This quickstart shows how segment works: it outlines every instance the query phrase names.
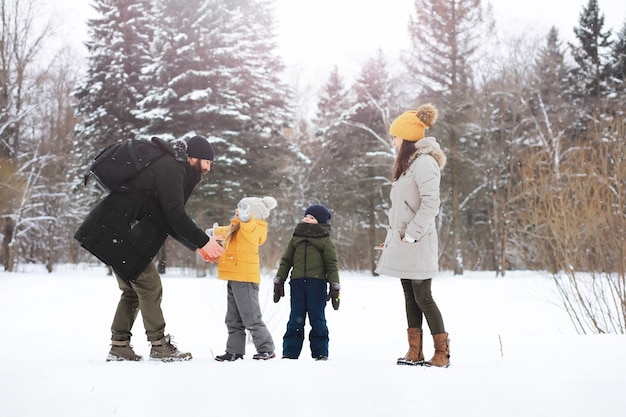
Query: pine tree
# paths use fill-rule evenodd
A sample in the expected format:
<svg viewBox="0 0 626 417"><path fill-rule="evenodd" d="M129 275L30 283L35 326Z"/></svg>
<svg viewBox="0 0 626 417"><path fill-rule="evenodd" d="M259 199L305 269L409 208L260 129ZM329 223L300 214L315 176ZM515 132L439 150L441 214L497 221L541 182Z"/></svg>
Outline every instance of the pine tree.
<svg viewBox="0 0 626 417"><path fill-rule="evenodd" d="M230 56L233 77L230 81L233 85L242 101L246 104L246 113L250 118L247 124L247 131L258 132L266 138L281 132L288 125L292 117L289 107L291 96L289 89L283 82L280 77L284 69L284 65L276 53L275 25L272 10L273 0L231 1L231 10L235 12L235 20L230 25L236 28L238 35L237 41L233 46L233 52Z"/></svg>
<svg viewBox="0 0 626 417"><path fill-rule="evenodd" d="M155 32L151 47L151 61L145 68L145 78L149 88L145 97L139 104L135 114L146 123L141 132L143 136L157 135L167 139L175 139L200 134L205 135L209 132L215 132L215 137L220 138L220 125L234 125L229 115L237 113L242 104L231 89L225 88L229 74L223 58L226 37L229 33L222 22L231 20L222 1L207 1L195 0L182 3L176 0L164 0L155 7Z"/></svg>
<svg viewBox="0 0 626 417"><path fill-rule="evenodd" d="M88 67L86 75L73 93L78 102L75 113L83 119L77 128L81 142L87 145L86 154L92 157L103 147L121 140L135 137L142 124L133 113L137 102L143 98L145 91L141 71L148 62L151 35L150 24L150 0L95 0L94 5L100 16L89 21L89 39L86 44L88 49Z"/></svg>
<svg viewBox="0 0 626 417"><path fill-rule="evenodd" d="M546 44L538 50L538 55L535 61L536 73L536 77L533 83L537 93L542 97L542 102L548 105L562 102L562 98L565 92L565 84L567 80L567 74L568 68L565 63L565 56L559 36L558 30L554 26L550 29L546 39Z"/></svg>
<svg viewBox="0 0 626 417"><path fill-rule="evenodd" d="M545 45L539 49L535 63L535 70L528 102L530 107L531 115L526 131L532 132L528 142L534 143L550 155L546 159L552 161L551 171L557 176L562 154L571 143L562 143L571 136L566 133L571 125L571 105L566 98L568 67L565 62L565 54L562 48L557 29L552 27L547 36Z"/></svg>
<svg viewBox="0 0 626 417"><path fill-rule="evenodd" d="M304 194L308 204L319 202L330 208L336 221L333 228L334 242L342 253L342 267L351 268L355 267L355 261L348 254L353 252L354 241L358 237L352 232L360 227L353 223L354 197L358 180L352 173L354 164L361 163L358 148L358 140L354 137L355 128L349 124L356 111L355 95L347 86L337 67L334 67L323 86L319 96L317 116L314 122L318 128L312 142L305 145L302 150L310 157L311 164L304 182L305 190Z"/></svg>
<svg viewBox="0 0 626 417"><path fill-rule="evenodd" d="M307 193L311 201L325 202L330 207L336 207L341 203L345 182L336 180L345 176L339 174L343 171L344 159L349 156L342 153L347 139L351 137L351 128L345 123L353 114L353 100L337 67L334 67L322 89L320 96L316 121L318 129L313 143L306 145L303 149L312 160L312 166L309 172L309 178L306 182Z"/></svg>
<svg viewBox="0 0 626 417"><path fill-rule="evenodd" d="M604 31L604 17L599 8L597 0L589 0L588 4L584 7L579 16L579 26L573 29L578 43L568 43L576 65L571 69L570 80L571 85L570 94L573 99L585 109L598 110L601 100L606 97L608 90L608 80L610 72L610 64L609 60L612 45L610 30Z"/></svg>
<svg viewBox="0 0 626 417"><path fill-rule="evenodd" d="M626 21L617 35L617 38L613 46L611 58L610 81L611 79L610 88L613 102L615 102L617 111L623 116L626 105L626 99L625 95L626 91Z"/></svg>
<svg viewBox="0 0 626 417"><path fill-rule="evenodd" d="M290 161L294 161L295 148L285 139L284 130L291 125L293 117L290 107L292 94L280 77L285 68L276 51L275 26L272 5L274 0L231 0L228 5L235 18L230 23L237 36L229 58L230 75L228 82L244 105L239 111L240 115L236 127L237 135L231 140L231 144L237 144L244 152L247 163L240 172L242 192L247 193L257 193L264 188L269 193L283 182L281 168Z"/></svg>

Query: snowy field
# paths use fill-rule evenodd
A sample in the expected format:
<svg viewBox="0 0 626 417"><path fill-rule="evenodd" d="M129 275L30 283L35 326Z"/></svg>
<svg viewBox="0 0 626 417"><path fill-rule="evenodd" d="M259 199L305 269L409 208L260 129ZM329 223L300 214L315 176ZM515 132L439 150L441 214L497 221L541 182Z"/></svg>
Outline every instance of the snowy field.
<svg viewBox="0 0 626 417"><path fill-rule="evenodd" d="M282 337L289 314L289 299L273 304L271 276L264 276L260 293L263 316L276 342L278 359L253 362L254 345L248 345L245 359L231 363L217 363L212 356L223 353L227 334L225 326L226 283L212 278L193 278L193 274L171 273L164 276L164 310L167 327L181 350L193 352L194 360L182 363L164 363L145 360L149 351L140 316L133 330L135 351L144 356L144 362L105 363L109 347L109 329L119 295L115 280L101 267L69 267L50 274L38 271L11 273L0 272L0 415L4 417L197 416L229 417L242 416L324 416L521 417L620 417L626 415L626 339L624 335L576 335L548 277L532 272L511 272L503 279L490 272L467 272L462 278L445 273L433 283L433 292L441 310L451 339L451 368L399 367L394 362L407 351L406 328L401 287L398 280L348 272L342 274L342 298L339 312L327 307L327 319L330 331L330 358L326 363L311 360L307 342L298 361L280 359ZM427 335L424 346L427 360L432 356L432 339Z"/></svg>

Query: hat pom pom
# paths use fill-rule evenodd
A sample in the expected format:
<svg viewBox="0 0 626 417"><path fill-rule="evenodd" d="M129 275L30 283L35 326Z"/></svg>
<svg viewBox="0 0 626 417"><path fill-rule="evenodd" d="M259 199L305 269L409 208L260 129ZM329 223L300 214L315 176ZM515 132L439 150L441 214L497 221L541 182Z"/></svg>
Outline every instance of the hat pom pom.
<svg viewBox="0 0 626 417"><path fill-rule="evenodd" d="M273 209L277 206L277 202L273 197L269 196L266 196L262 198L262 200L263 202L268 209Z"/></svg>
<svg viewBox="0 0 626 417"><path fill-rule="evenodd" d="M431 127L435 122L438 116L438 112L436 108L431 104L424 104L417 108L416 115L427 127Z"/></svg>

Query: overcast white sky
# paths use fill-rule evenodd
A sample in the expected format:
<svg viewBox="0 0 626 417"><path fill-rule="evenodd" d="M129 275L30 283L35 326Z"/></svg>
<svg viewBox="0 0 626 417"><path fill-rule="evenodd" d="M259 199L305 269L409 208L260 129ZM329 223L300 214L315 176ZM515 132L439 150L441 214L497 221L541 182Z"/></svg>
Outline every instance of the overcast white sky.
<svg viewBox="0 0 626 417"><path fill-rule="evenodd" d="M327 74L329 68L337 64L341 70L351 71L358 70L365 59L371 57L379 47L392 57L398 50L408 47L407 23L414 6L414 0L316 0L312 1L276 0L276 11L280 52L290 68L310 74ZM573 27L577 25L580 12L589 0L491 0L498 25L510 31L528 32L534 35L546 33L551 25L556 25L563 39L573 38ZM93 14L89 0L43 0L48 2L71 27L69 36L77 40L85 34L85 19ZM626 0L599 0L600 9L604 13L606 25L616 31L621 29L626 19Z"/></svg>
<svg viewBox="0 0 626 417"><path fill-rule="evenodd" d="M352 67L359 70L364 59L370 58L379 47L391 54L409 46L407 30L408 19L414 7L415 0L320 0L304 2L291 0L276 0L280 43L282 54L287 64L302 67L310 72L315 67L323 72L338 63L340 69ZM579 15L588 0L491 0L498 27L517 32L532 32L540 35L547 32L552 25L558 27L562 39L573 39L573 27L577 26ZM619 31L626 20L626 0L599 0L600 9L605 15L605 25Z"/></svg>

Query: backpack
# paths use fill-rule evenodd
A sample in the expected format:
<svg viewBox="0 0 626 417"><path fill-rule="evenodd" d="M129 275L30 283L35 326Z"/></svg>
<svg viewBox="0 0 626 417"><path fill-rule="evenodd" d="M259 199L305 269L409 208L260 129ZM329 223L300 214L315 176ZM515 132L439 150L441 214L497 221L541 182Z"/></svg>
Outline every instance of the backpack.
<svg viewBox="0 0 626 417"><path fill-rule="evenodd" d="M154 139L151 141L136 139L128 139L106 147L96 156L94 161L90 167L88 173L84 175L84 182L86 186L90 176L94 177L100 186L108 192L126 192L131 189L126 183L134 178L138 173L163 155L164 151L155 143Z"/></svg>

